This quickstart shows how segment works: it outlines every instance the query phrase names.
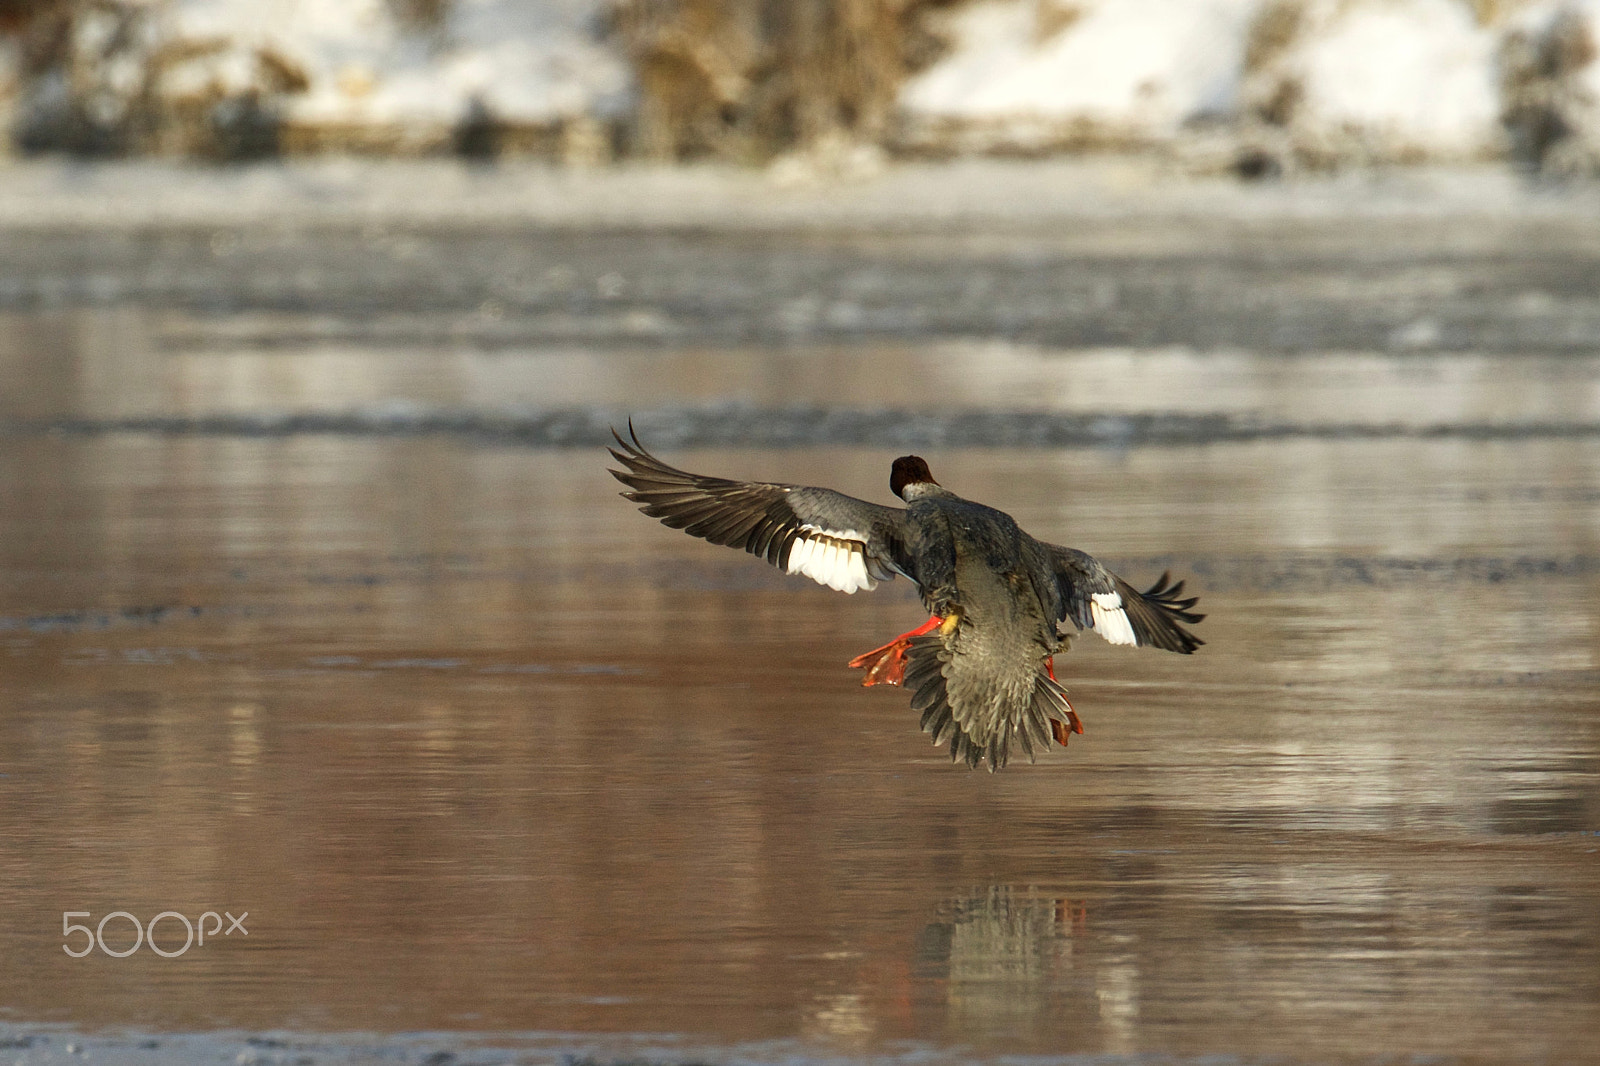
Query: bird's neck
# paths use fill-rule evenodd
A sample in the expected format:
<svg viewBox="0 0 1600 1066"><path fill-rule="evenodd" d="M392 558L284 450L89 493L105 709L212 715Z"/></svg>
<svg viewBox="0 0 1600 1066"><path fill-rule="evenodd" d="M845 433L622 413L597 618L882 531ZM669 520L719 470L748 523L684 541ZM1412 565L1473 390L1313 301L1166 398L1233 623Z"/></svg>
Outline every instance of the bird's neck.
<svg viewBox="0 0 1600 1066"><path fill-rule="evenodd" d="M904 486L901 491L902 499L909 503L919 499L935 496L946 496L951 495L948 490L934 482L912 482Z"/></svg>

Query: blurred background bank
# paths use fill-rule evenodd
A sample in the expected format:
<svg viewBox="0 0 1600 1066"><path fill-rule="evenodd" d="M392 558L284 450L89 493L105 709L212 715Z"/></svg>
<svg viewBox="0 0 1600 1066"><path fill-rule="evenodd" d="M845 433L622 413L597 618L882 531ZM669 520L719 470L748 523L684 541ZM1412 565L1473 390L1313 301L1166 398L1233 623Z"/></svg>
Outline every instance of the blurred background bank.
<svg viewBox="0 0 1600 1066"><path fill-rule="evenodd" d="M1369 164L1494 161L1558 175L1593 174L1600 163L1600 4L1592 0L5 0L0 5L0 125L11 153L233 159L320 154L527 156L576 164L707 159L864 173L890 158L979 154L1032 155L1108 149L1154 153L1185 171L1256 178Z"/></svg>

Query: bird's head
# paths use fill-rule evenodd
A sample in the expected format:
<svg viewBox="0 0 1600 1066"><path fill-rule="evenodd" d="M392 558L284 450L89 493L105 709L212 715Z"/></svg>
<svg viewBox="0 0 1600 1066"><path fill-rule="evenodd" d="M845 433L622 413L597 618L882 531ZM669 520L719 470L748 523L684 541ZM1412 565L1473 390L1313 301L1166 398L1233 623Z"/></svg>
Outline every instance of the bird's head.
<svg viewBox="0 0 1600 1066"><path fill-rule="evenodd" d="M892 492L903 500L908 500L907 491L908 486L919 485L937 485L925 460L917 456L903 456L895 460L892 466L890 483Z"/></svg>

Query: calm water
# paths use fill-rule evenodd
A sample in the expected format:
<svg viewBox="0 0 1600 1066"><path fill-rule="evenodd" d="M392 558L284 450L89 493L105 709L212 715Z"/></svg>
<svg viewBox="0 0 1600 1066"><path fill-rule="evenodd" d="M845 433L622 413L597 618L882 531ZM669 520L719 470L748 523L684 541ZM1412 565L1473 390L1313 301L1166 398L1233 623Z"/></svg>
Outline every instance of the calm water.
<svg viewBox="0 0 1600 1066"><path fill-rule="evenodd" d="M944 484L1010 511L1034 534L1094 551L1138 583L1171 566L1203 596L1205 649L1188 658L1083 641L1058 664L1087 730L1069 749L995 775L958 770L919 732L903 691L860 688L844 661L921 621L905 581L849 599L665 529L618 500L599 448L529 449L440 433L12 432L0 451L0 1023L177 1031L561 1033L686 1040L714 1049L789 1038L806 1054L1170 1053L1319 1060L1407 1053L1485 1060L1593 1060L1600 1037L1600 437L1428 435L1434 424L1597 420L1600 359L1044 350L977 344L858 350L411 350L314 338L268 347L200 317L108 311L8 315L0 364L8 419L483 409L562 404L650 412L664 404L827 402L1193 411L1418 430L1397 434L1106 450L927 449ZM671 451L665 458L704 472L828 485L883 501L894 447ZM64 954L63 911L243 915L247 929L167 957ZM134 943L121 917L102 931L113 952ZM155 942L177 951L183 927L167 918Z"/></svg>

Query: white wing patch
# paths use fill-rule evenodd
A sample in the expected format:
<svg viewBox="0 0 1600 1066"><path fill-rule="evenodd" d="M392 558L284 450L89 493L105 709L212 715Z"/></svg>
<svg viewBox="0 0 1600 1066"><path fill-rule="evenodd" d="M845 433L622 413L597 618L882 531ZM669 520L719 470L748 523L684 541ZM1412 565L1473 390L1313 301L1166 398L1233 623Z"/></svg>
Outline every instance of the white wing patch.
<svg viewBox="0 0 1600 1066"><path fill-rule="evenodd" d="M854 530L827 530L807 523L791 544L786 573L804 575L828 587L851 594L859 590L872 590L877 583L868 572L864 553L867 536Z"/></svg>
<svg viewBox="0 0 1600 1066"><path fill-rule="evenodd" d="M1138 645L1138 640L1122 604L1122 597L1116 592L1092 594L1090 608L1093 630L1110 643L1116 645Z"/></svg>

